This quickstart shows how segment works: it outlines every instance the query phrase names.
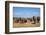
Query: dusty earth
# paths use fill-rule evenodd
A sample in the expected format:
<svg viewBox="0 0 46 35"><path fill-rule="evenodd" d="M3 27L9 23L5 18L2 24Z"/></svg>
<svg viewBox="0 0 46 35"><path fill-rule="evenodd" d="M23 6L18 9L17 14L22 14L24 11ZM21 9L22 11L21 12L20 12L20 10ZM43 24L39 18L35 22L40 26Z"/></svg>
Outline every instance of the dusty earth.
<svg viewBox="0 0 46 35"><path fill-rule="evenodd" d="M28 23L29 22L25 23L21 24L23 23L13 23L13 26L14 28L19 27L40 27L40 23L34 23L36 24Z"/></svg>

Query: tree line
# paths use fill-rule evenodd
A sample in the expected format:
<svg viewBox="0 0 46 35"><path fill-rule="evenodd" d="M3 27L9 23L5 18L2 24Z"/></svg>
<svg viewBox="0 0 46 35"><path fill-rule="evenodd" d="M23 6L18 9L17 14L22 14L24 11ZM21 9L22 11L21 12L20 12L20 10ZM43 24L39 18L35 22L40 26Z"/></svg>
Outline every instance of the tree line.
<svg viewBox="0 0 46 35"><path fill-rule="evenodd" d="M30 22L34 21L33 25L34 24L37 22L38 24L40 21L40 17L38 15L37 17L33 16L32 18L24 18L18 17L20 18L14 17L13 16L13 21L16 23L20 23L18 22L22 23L26 23L28 19Z"/></svg>

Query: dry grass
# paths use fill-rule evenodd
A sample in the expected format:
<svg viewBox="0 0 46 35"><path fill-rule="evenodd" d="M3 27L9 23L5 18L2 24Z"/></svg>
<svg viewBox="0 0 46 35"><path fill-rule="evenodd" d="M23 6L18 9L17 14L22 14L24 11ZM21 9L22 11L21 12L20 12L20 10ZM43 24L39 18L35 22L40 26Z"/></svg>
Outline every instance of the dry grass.
<svg viewBox="0 0 46 35"><path fill-rule="evenodd" d="M26 25L26 23L22 24L18 23L14 23L13 26L14 28L25 27L40 27L40 23L32 24L27 23Z"/></svg>
<svg viewBox="0 0 46 35"><path fill-rule="evenodd" d="M31 24L27 24L29 23L25 24L26 23L23 24L15 23L14 22L13 27L31 27L33 25Z"/></svg>

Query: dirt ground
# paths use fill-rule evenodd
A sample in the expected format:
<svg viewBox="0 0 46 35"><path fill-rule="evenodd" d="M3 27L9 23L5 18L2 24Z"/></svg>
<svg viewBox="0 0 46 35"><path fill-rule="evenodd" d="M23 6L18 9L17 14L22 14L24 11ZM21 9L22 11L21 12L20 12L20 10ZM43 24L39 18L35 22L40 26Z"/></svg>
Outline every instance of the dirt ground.
<svg viewBox="0 0 46 35"><path fill-rule="evenodd" d="M18 23L14 23L13 26L13 28L24 27L40 27L40 23L34 23L36 24L28 23L24 23L22 24Z"/></svg>

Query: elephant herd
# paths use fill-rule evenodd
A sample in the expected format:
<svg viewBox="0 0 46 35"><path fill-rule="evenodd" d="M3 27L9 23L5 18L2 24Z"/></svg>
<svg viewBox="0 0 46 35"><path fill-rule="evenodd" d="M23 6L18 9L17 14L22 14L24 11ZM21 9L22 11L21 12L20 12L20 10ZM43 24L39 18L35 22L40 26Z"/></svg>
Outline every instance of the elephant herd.
<svg viewBox="0 0 46 35"><path fill-rule="evenodd" d="M39 16L37 17L33 16L32 18L15 18L13 19L14 23L22 23L20 24L25 23L29 22L27 21L28 19L31 23L32 21L35 22L31 24L35 24L36 22L39 23L40 21L40 17Z"/></svg>

